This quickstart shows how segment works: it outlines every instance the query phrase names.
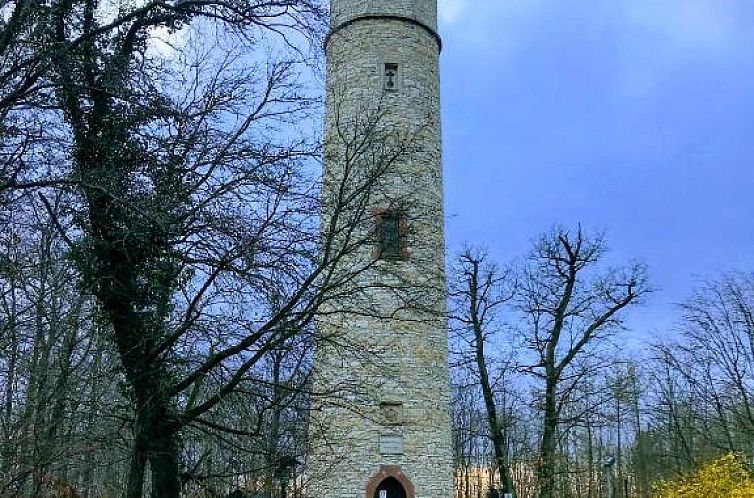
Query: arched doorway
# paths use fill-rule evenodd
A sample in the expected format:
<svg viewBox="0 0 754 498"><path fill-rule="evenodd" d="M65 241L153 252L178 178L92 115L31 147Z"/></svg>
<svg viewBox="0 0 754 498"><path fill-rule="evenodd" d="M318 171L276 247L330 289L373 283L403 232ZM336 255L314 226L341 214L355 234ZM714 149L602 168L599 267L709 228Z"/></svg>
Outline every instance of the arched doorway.
<svg viewBox="0 0 754 498"><path fill-rule="evenodd" d="M398 480L393 477L388 477L381 482L377 487L372 498L407 498L407 494L402 484Z"/></svg>
<svg viewBox="0 0 754 498"><path fill-rule="evenodd" d="M391 465L383 465L380 469L367 483L366 488L365 498L415 498L415 492L414 485L407 476L403 473L399 467Z"/></svg>

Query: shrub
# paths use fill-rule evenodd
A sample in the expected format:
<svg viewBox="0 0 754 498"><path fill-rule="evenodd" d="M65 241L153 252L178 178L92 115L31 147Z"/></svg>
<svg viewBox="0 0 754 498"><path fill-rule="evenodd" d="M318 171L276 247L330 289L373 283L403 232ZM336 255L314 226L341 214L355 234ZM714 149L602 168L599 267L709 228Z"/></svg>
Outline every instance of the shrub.
<svg viewBox="0 0 754 498"><path fill-rule="evenodd" d="M748 468L743 457L734 455L729 455L707 464L695 472L679 479L660 483L656 488L656 497L661 498L754 498L754 477Z"/></svg>

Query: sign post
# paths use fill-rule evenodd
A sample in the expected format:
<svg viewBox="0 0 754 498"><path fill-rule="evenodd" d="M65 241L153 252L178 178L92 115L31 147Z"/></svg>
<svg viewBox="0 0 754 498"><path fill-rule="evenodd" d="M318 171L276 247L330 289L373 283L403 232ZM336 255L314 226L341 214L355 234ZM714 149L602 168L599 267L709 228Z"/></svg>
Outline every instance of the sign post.
<svg viewBox="0 0 754 498"><path fill-rule="evenodd" d="M613 468L616 462L615 458L612 456L608 456L604 463L606 483L606 498L616 498L616 491Z"/></svg>

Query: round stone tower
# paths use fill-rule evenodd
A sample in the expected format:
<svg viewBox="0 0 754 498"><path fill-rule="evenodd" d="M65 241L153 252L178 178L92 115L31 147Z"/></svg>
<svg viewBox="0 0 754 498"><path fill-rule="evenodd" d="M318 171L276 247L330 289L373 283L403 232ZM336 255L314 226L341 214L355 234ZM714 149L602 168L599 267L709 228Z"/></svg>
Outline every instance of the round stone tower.
<svg viewBox="0 0 754 498"><path fill-rule="evenodd" d="M318 336L313 386L316 393L309 429L308 494L309 498L450 498L453 494L452 461L449 408L448 340L445 313L444 241L440 128L439 63L441 41L437 31L437 0L331 0L331 31L326 41L327 73L322 231L330 255L347 245L337 266L344 276L337 298L322 306L326 312L317 320ZM358 199L350 204L342 199Z"/></svg>

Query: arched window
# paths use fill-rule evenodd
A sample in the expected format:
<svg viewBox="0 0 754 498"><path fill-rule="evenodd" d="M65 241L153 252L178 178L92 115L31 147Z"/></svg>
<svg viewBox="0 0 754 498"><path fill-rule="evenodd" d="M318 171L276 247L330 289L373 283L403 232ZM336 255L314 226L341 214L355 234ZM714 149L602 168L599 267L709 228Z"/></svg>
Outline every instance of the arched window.
<svg viewBox="0 0 754 498"><path fill-rule="evenodd" d="M407 242L408 228L407 216L405 212L397 210L375 210L374 215L375 219L376 245L374 253L375 258L392 261L400 261L407 260L409 255Z"/></svg>
<svg viewBox="0 0 754 498"><path fill-rule="evenodd" d="M376 489L373 498L407 498L407 494L402 484L398 480L393 477L388 477L381 482Z"/></svg>

